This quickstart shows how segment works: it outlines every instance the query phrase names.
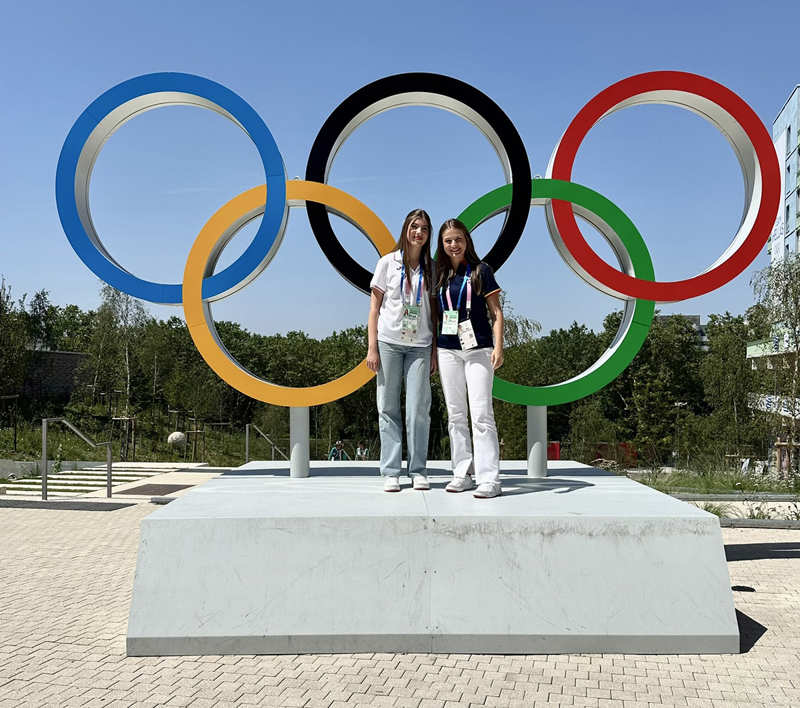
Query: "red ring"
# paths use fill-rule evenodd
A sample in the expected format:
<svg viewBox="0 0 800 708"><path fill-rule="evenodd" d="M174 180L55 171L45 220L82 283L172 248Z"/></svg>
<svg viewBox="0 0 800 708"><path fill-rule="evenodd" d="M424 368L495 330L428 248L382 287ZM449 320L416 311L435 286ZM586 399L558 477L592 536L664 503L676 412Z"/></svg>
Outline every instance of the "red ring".
<svg viewBox="0 0 800 708"><path fill-rule="evenodd" d="M741 273L757 256L765 244L773 228L781 197L780 167L772 140L764 125L749 105L731 90L708 78L684 72L660 71L640 74L622 80L606 88L587 103L571 122L558 146L553 161L552 178L571 181L571 174L578 148L588 132L600 118L623 101L646 92L661 90L675 90L697 95L712 101L725 110L737 121L749 139L755 151L762 177L762 191L758 212L752 228L742 244L728 259L709 271L688 279L676 281L646 281L620 272L601 259L590 247L579 230L570 203L556 200L552 202L555 225L569 251L587 274L606 286L629 297L663 302L678 301L698 296L719 288Z"/></svg>

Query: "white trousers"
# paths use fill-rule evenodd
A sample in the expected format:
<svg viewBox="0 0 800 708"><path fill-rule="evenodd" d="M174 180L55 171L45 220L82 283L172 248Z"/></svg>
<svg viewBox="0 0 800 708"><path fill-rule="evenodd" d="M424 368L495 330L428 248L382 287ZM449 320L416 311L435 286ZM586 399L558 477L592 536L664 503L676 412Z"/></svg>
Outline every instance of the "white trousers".
<svg viewBox="0 0 800 708"><path fill-rule="evenodd" d="M447 409L453 473L456 478L463 478L468 474L473 474L477 484L499 484L499 449L497 432L493 411L492 389L494 373L491 363L491 348L482 348L465 351L438 348L438 366ZM472 435L474 443L474 455L470 439L467 414L467 401L472 421Z"/></svg>

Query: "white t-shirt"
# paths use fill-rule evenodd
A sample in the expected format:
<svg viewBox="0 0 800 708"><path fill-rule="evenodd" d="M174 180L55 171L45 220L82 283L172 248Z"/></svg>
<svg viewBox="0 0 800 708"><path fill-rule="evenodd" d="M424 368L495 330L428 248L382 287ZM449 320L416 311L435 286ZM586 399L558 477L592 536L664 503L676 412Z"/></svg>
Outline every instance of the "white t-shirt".
<svg viewBox="0 0 800 708"><path fill-rule="evenodd" d="M379 341L407 346L425 347L431 345L432 341L431 319L428 283L423 279L420 301L420 315L416 340L412 342L404 341L401 335L403 304L401 292L401 269L403 264L401 251L396 251L379 258L370 286L382 292L384 296L379 313L377 336ZM407 277L405 281L405 302L416 305L419 280L419 266L411 272L412 291L409 291Z"/></svg>

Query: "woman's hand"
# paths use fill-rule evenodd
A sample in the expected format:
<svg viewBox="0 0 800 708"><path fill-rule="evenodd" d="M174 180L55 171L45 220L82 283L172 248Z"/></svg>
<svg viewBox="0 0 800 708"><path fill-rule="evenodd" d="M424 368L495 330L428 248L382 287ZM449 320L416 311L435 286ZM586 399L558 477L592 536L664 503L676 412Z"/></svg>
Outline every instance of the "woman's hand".
<svg viewBox="0 0 800 708"><path fill-rule="evenodd" d="M493 319L493 326L492 324L494 346L491 355L491 363L495 371L502 366L504 360L503 349L503 341L504 319L499 299L499 290L486 297L488 307Z"/></svg>
<svg viewBox="0 0 800 708"><path fill-rule="evenodd" d="M502 366L504 358L502 347L495 346L492 351L490 359L494 371Z"/></svg>
<svg viewBox="0 0 800 708"><path fill-rule="evenodd" d="M366 359L366 364L368 368L372 371L376 373L379 369L380 365L380 361L379 354L377 347L370 347Z"/></svg>
<svg viewBox="0 0 800 708"><path fill-rule="evenodd" d="M366 365L372 372L377 373L380 366L380 360L377 339L377 334L379 314L383 299L383 292L377 288L373 287L371 291L370 304L370 308L367 325L368 335L368 353L366 359Z"/></svg>

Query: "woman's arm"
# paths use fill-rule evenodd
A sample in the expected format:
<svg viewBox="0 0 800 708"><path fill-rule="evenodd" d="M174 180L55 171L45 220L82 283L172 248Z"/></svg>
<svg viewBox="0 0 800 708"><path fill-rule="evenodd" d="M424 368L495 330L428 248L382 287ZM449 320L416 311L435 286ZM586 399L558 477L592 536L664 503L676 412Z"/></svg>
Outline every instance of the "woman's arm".
<svg viewBox="0 0 800 708"><path fill-rule="evenodd" d="M370 299L370 307L368 319L368 351L366 359L367 367L372 371L377 373L380 363L377 340L377 334L378 318L384 295L381 291L376 288L372 288Z"/></svg>
<svg viewBox="0 0 800 708"><path fill-rule="evenodd" d="M431 296L429 300L430 305L432 336L432 346L430 368L430 375L434 374L438 369L437 340L438 324L438 311L437 304L435 297Z"/></svg>
<svg viewBox="0 0 800 708"><path fill-rule="evenodd" d="M493 329L494 347L491 356L491 362L494 370L498 369L503 363L503 342L504 320L498 292L493 293L486 298L487 305L493 319Z"/></svg>

